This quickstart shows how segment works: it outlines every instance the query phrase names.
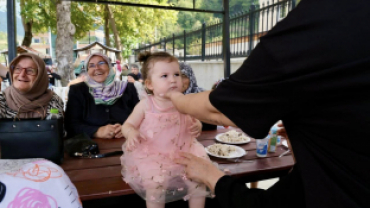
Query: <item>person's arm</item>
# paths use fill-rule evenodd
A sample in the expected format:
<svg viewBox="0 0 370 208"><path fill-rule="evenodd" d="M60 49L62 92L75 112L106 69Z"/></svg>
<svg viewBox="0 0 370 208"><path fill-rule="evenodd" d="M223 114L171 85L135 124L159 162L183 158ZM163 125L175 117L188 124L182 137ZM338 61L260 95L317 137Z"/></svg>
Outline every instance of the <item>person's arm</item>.
<svg viewBox="0 0 370 208"><path fill-rule="evenodd" d="M182 157L175 159L175 163L181 164L185 166L185 171L186 177L195 181L203 183L209 188L212 193L214 193L221 207L226 208L232 207L234 208L257 207L264 207L266 206L261 206L263 202L264 204L265 198L259 194L264 191L260 189L250 189L243 183L241 183L231 177L226 175L209 161L203 158L198 157L190 153L185 152L181 152L178 154Z"/></svg>
<svg viewBox="0 0 370 208"><path fill-rule="evenodd" d="M141 123L145 116L145 104L146 100L144 100L138 103L133 111L127 119L122 126L122 135L126 138L127 148L130 149L134 147L137 142L141 139L139 129Z"/></svg>
<svg viewBox="0 0 370 208"><path fill-rule="evenodd" d="M209 95L211 91L206 91L198 93L190 94L185 95L179 92L172 92L168 94L168 95L175 106L180 113L188 114L204 122L217 125L230 126L237 126L233 122L220 112L210 103L209 99Z"/></svg>
<svg viewBox="0 0 370 208"><path fill-rule="evenodd" d="M216 166L211 163L211 161L200 157L198 157L190 153L185 152L181 152L178 154L182 157L174 160L175 163L181 164L185 166L185 172L187 177L195 181L203 183L210 189L212 193L214 193L217 181L223 176L226 175L221 171L216 167Z"/></svg>
<svg viewBox="0 0 370 208"><path fill-rule="evenodd" d="M0 76L5 77L6 77L6 75L8 71L8 69L4 66L1 64L0 65Z"/></svg>
<svg viewBox="0 0 370 208"><path fill-rule="evenodd" d="M192 122L189 128L189 130L191 134L194 138L196 138L201 134L202 130L202 125L201 121L197 120L199 119L191 118Z"/></svg>

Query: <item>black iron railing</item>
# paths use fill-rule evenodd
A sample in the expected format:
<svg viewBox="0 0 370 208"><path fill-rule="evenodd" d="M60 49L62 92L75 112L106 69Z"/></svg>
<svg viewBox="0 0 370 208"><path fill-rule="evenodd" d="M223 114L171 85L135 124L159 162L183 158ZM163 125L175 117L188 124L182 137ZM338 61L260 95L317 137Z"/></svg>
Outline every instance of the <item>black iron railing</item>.
<svg viewBox="0 0 370 208"><path fill-rule="evenodd" d="M266 34L275 24L284 18L295 6L297 0L283 0L285 1L271 0L264 5L263 3L260 8L253 5L249 8L248 12L241 12L230 16L230 51L231 57L247 57L259 41L259 38ZM164 37L153 43L140 44L138 48L133 50L135 57L135 61L137 61L137 56L140 52L147 51L166 51L176 56L180 61L192 60L221 59L223 58L222 41L222 21L209 24L203 23L202 28L188 32L184 31L181 33L176 35L174 34L170 37Z"/></svg>

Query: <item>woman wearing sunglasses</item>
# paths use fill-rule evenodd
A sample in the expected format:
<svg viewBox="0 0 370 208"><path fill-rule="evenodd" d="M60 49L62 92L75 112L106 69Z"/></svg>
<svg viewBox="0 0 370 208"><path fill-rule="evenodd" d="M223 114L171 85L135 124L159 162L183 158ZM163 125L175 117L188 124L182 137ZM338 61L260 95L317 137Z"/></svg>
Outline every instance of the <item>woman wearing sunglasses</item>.
<svg viewBox="0 0 370 208"><path fill-rule="evenodd" d="M12 83L12 85L6 88L5 92L0 92L0 118L14 118L19 110L18 118L40 118L44 116L44 109L47 117L50 113L50 109L54 108L58 109L59 115L63 117L63 102L61 98L48 89L49 81L44 61L40 57L34 54L24 53L15 58L10 64L9 71Z"/></svg>
<svg viewBox="0 0 370 208"><path fill-rule="evenodd" d="M109 139L122 137L121 130L121 125L128 117L139 100L135 86L131 83L120 81L115 81L115 73L107 56L99 53L94 53L85 59L85 69L87 69L87 75L85 81L71 86L69 91L65 122L66 129L69 138L81 133L85 133L93 138L100 138Z"/></svg>

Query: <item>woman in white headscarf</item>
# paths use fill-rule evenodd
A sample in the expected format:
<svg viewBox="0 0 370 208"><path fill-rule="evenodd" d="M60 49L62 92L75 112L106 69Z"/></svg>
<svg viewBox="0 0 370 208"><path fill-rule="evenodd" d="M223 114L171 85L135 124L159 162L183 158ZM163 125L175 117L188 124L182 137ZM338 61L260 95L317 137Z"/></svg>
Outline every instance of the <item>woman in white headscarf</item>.
<svg viewBox="0 0 370 208"><path fill-rule="evenodd" d="M135 86L131 83L120 81L115 81L115 73L107 56L99 53L94 53L85 59L85 67L87 70L86 81L71 86L69 91L65 121L66 128L69 138L81 133L86 133L92 138L100 138L109 139L122 137L121 130L121 124L125 121L132 111L139 100Z"/></svg>

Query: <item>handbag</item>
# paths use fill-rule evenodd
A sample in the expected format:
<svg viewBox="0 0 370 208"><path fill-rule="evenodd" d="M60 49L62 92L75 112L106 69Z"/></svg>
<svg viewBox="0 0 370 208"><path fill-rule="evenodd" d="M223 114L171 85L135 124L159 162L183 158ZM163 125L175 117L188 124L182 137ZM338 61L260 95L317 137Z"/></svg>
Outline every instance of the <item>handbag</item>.
<svg viewBox="0 0 370 208"><path fill-rule="evenodd" d="M5 159L40 158L44 158L50 160L55 163L60 164L63 159L63 120L62 118L50 120L44 120L46 113L45 109L41 106L45 112L41 113L41 120L37 119L26 119L20 120L19 115L20 107L14 119L0 119L0 136L1 158Z"/></svg>
<svg viewBox="0 0 370 208"><path fill-rule="evenodd" d="M100 158L117 155L122 155L124 151L116 151L99 154L99 148L97 143L90 138L89 137L86 133L82 133L75 136L65 141L64 146L64 148L68 155L72 157L89 158Z"/></svg>
<svg viewBox="0 0 370 208"><path fill-rule="evenodd" d="M72 157L87 157L93 154L98 154L99 152L98 144L89 138L89 137L86 133L82 133L75 136L69 139L64 142L64 148L68 155Z"/></svg>

